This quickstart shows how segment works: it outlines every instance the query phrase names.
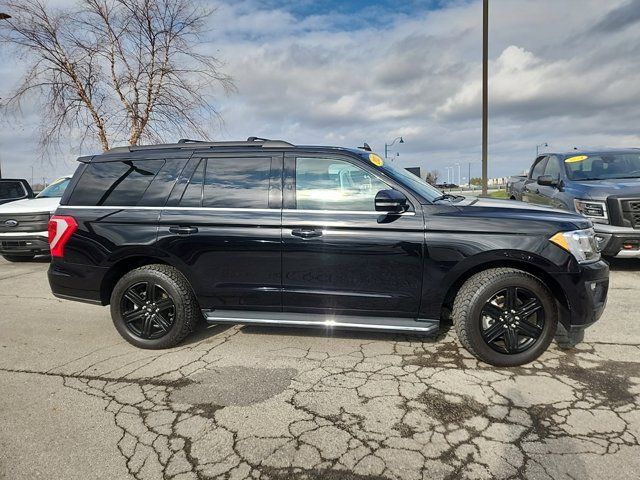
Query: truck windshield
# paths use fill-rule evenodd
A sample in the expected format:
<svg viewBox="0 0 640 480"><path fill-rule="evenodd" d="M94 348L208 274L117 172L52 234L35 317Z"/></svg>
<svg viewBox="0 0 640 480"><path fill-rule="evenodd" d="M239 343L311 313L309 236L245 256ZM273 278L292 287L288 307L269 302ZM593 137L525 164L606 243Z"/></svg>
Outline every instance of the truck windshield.
<svg viewBox="0 0 640 480"><path fill-rule="evenodd" d="M640 178L640 152L638 153L612 153L592 154L576 155L565 159L564 163L569 179L577 181L600 180L635 178Z"/></svg>
<svg viewBox="0 0 640 480"><path fill-rule="evenodd" d="M70 178L61 178L56 180L38 194L36 198L57 198L62 197L63 194L70 181Z"/></svg>
<svg viewBox="0 0 640 480"><path fill-rule="evenodd" d="M420 195L430 202L442 197L443 193L439 190L412 173L402 168L398 167L394 164L390 162L383 162L385 163L379 168L396 180L406 185Z"/></svg>

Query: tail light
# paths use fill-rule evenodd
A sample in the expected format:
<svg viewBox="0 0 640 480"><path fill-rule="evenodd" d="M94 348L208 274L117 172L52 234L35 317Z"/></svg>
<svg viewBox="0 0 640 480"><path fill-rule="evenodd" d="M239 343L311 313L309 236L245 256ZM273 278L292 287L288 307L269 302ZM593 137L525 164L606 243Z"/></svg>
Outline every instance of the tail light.
<svg viewBox="0 0 640 480"><path fill-rule="evenodd" d="M50 220L48 224L48 240L52 257L64 257L64 247L70 238L77 229L78 225L75 219L70 216L62 216L54 215Z"/></svg>

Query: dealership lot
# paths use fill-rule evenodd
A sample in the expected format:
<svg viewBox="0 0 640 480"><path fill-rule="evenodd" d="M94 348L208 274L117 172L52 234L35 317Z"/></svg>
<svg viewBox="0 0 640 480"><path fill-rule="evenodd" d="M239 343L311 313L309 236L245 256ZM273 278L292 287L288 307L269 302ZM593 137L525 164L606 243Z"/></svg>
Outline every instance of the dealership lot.
<svg viewBox="0 0 640 480"><path fill-rule="evenodd" d="M534 364L501 371L479 363L459 347L451 330L433 338L363 333L219 326L203 327L178 348L156 352L136 349L123 341L112 326L108 309L58 300L50 295L46 278L47 261L12 265L0 259L0 473L0 478L130 478L411 479L452 478L636 478L640 467L640 327L640 259L614 263L609 304L602 320L586 332L585 343L568 352L555 345Z"/></svg>

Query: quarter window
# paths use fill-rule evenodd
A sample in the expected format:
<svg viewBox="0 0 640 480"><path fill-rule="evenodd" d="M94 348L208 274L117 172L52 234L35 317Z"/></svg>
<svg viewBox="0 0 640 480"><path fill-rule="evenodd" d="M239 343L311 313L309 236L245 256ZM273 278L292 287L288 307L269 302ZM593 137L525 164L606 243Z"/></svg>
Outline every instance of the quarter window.
<svg viewBox="0 0 640 480"><path fill-rule="evenodd" d="M334 159L322 158L296 158L296 204L298 209L307 210L375 211L375 197L378 191L390 188L387 184L371 173L349 162Z"/></svg>
<svg viewBox="0 0 640 480"><path fill-rule="evenodd" d="M155 177L164 164L165 160L142 160L138 161L108 162L92 163L87 166L69 200L70 205L109 206L136 206Z"/></svg>

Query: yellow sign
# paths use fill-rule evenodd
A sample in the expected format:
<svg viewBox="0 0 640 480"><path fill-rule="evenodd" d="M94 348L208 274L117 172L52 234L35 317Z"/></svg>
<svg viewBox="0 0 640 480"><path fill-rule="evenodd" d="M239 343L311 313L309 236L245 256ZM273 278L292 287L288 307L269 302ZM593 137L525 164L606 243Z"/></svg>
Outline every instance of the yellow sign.
<svg viewBox="0 0 640 480"><path fill-rule="evenodd" d="M383 161L382 158L375 154L372 153L369 155L369 159L375 166L380 167L383 165Z"/></svg>
<svg viewBox="0 0 640 480"><path fill-rule="evenodd" d="M571 157L565 160L565 163L575 163L583 161L587 159L588 157L589 156L581 155L579 156L577 156Z"/></svg>

